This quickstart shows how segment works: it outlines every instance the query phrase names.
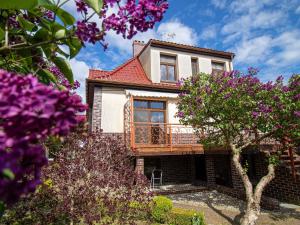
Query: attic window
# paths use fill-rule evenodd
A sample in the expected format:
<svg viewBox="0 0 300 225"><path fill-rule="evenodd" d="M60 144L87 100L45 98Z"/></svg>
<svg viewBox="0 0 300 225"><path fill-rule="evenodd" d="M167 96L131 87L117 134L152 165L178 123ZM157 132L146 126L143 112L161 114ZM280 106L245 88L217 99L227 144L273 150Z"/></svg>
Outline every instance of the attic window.
<svg viewBox="0 0 300 225"><path fill-rule="evenodd" d="M193 58L191 59L192 71L192 75L197 75L199 73L198 68L198 59L197 58Z"/></svg>
<svg viewBox="0 0 300 225"><path fill-rule="evenodd" d="M223 62L213 62L212 60L212 73L223 73L225 70L225 63Z"/></svg>
<svg viewBox="0 0 300 225"><path fill-rule="evenodd" d="M160 55L160 65L161 77L161 81L168 82L175 82L176 80L176 56L164 55Z"/></svg>

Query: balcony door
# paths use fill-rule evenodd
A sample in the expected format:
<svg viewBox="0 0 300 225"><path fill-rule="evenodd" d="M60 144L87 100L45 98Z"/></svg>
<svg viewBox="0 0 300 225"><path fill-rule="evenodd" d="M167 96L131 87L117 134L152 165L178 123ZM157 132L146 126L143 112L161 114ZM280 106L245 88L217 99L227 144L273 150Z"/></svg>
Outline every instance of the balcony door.
<svg viewBox="0 0 300 225"><path fill-rule="evenodd" d="M166 127L165 123L166 119L166 103L163 101L150 100L146 100L134 99L134 118L135 140L135 144L165 144L166 140Z"/></svg>

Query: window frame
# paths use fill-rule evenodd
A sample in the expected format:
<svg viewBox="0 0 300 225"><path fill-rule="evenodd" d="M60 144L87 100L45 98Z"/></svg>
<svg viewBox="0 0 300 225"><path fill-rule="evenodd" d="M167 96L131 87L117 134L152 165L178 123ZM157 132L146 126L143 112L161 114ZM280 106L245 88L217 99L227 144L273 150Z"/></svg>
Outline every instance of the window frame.
<svg viewBox="0 0 300 225"><path fill-rule="evenodd" d="M193 76L199 74L199 61L197 57L191 57L191 62L192 74ZM193 61L195 61L196 65L196 71L194 75L193 71Z"/></svg>
<svg viewBox="0 0 300 225"><path fill-rule="evenodd" d="M160 56L160 81L163 82L172 83L176 83L178 81L177 72L177 55L174 55L165 53L161 53ZM170 57L174 57L175 58L175 62L174 63L162 62L161 60L162 56ZM167 79L165 80L162 79L161 71L161 67L162 65L166 66L166 73L167 73L166 75ZM174 80L170 80L169 77L170 77L169 74L169 67L174 67Z"/></svg>
<svg viewBox="0 0 300 225"><path fill-rule="evenodd" d="M224 61L213 60L211 61L212 73L215 72L225 72L226 70L226 62ZM214 63L219 64L223 64L223 70L217 69L213 69L213 66L212 66Z"/></svg>
<svg viewBox="0 0 300 225"><path fill-rule="evenodd" d="M148 111L148 122L140 122L132 121L135 123L147 123L152 124L151 119L151 112L163 112L164 114L164 120L163 124L165 124L167 120L166 115L167 117L167 102L166 100L150 98L134 98L133 101L133 114L137 111ZM136 108L138 107L134 107L134 102L136 101L147 101L147 108L142 107ZM151 102L162 102L164 105L163 109L157 108L151 108Z"/></svg>

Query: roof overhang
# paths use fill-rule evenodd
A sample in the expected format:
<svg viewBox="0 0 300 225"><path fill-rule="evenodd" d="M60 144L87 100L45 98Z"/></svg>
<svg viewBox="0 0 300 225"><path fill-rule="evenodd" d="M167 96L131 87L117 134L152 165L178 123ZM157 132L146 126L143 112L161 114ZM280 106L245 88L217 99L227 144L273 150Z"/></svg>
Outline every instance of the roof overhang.
<svg viewBox="0 0 300 225"><path fill-rule="evenodd" d="M160 48L184 52L193 53L198 54L211 56L229 59L231 60L234 58L235 54L231 52L220 51L212 49L207 48L203 48L187 45L183 44L179 44L171 42L163 41L152 39L150 39L146 45L144 47L139 54L139 55L149 46Z"/></svg>
<svg viewBox="0 0 300 225"><path fill-rule="evenodd" d="M179 87L175 86L168 85L148 84L142 84L128 83L115 81L107 80L103 80L89 79L90 78L86 79L86 101L90 108L91 107L92 107L94 91L94 87L111 87L129 89L134 90L153 91L151 92L156 91L170 93L180 93L180 91Z"/></svg>

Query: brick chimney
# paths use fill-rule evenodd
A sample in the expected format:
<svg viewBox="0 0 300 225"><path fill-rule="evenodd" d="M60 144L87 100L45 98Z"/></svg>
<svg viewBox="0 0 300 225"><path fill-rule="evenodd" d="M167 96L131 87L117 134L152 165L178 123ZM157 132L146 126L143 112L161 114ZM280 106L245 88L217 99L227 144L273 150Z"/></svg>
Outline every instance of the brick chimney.
<svg viewBox="0 0 300 225"><path fill-rule="evenodd" d="M142 41L134 40L132 45L133 47L133 55L134 57L138 55L141 51L145 45L146 44Z"/></svg>

